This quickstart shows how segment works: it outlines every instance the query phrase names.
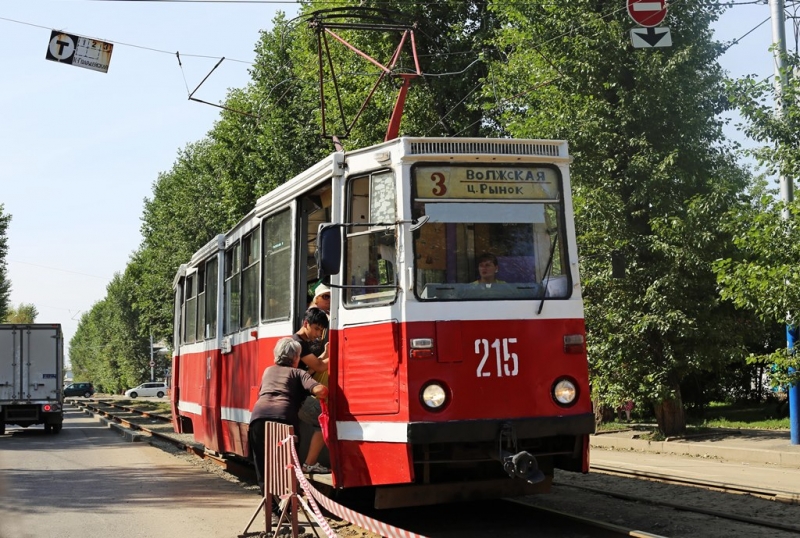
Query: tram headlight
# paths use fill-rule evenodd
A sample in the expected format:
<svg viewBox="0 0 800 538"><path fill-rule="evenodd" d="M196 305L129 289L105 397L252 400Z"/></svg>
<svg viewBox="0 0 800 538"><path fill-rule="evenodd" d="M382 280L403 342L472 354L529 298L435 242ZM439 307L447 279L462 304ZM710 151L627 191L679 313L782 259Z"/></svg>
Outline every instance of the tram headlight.
<svg viewBox="0 0 800 538"><path fill-rule="evenodd" d="M576 401L578 393L577 387L573 380L566 378L561 378L554 384L552 389L553 397L558 404L564 406L570 406Z"/></svg>
<svg viewBox="0 0 800 538"><path fill-rule="evenodd" d="M420 400L427 409L434 411L438 411L443 409L447 402L447 392L443 385L438 382L430 382L423 387L420 393Z"/></svg>

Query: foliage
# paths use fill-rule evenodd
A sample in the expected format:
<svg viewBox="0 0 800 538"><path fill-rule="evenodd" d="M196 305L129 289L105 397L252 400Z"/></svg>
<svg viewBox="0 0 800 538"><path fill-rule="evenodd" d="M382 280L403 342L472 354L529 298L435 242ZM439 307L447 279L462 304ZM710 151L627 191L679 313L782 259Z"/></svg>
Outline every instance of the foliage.
<svg viewBox="0 0 800 538"><path fill-rule="evenodd" d="M617 7L585 0L561 4L513 2L493 6L508 22L498 44L507 61L493 68L494 81L491 90L501 96L499 121L515 137L567 138L574 158L572 173L579 250L583 256L582 273L593 389L601 399L614 406L630 397L654 403L663 433L671 435L683 429L680 381L693 373L723 369L729 361L741 358L746 347L739 323L744 316L719 300L711 263L729 250L728 236L716 225L728 209L738 204L747 179L726 147L718 114L727 108L723 74L716 60L723 49L711 40L710 24L717 15L717 8L696 0L671 6L667 25L683 37L670 48L637 50L630 48L627 15ZM622 251L627 259L628 277L621 281L611 280L608 261L611 251ZM668 412L659 417L659 406Z"/></svg>
<svg viewBox="0 0 800 538"><path fill-rule="evenodd" d="M12 306L8 311L5 318L5 323L26 324L34 323L36 318L38 315L38 311L34 304L19 303L21 304L16 308Z"/></svg>
<svg viewBox="0 0 800 538"><path fill-rule="evenodd" d="M797 306L800 302L799 274L797 266L800 204L784 194L779 200L778 192L762 180L752 186L748 203L730 214L726 224L737 250L733 255L722 258L714 265L722 295L740 308L752 311L767 323L797 325L800 321ZM739 108L744 119L743 129L746 134L764 145L750 152L767 171L783 177L789 193L794 190L794 180L800 173L800 85L796 77L788 76L781 89L776 89L772 80L759 81L751 76L729 83L730 98ZM800 361L782 345L778 345L750 357L751 363L766 362L777 365L770 376L774 387L800 380L800 372L789 370L798 368ZM786 75L796 72L800 58L794 54L786 56ZM776 109L774 102L782 105Z"/></svg>
<svg viewBox="0 0 800 538"><path fill-rule="evenodd" d="M133 300L136 284L126 271L124 275L116 274L107 288L107 297L92 306L91 310L82 316L75 334L70 342L70 360L75 378L89 380L93 382L99 392L118 393L149 379L149 354L150 346L149 337L141 336L136 308ZM156 374L163 378L163 370Z"/></svg>
<svg viewBox="0 0 800 538"><path fill-rule="evenodd" d="M4 212L4 205L0 203L0 319L4 319L7 315L10 304L10 299L11 283L8 278L7 264L8 244L8 238L7 234L9 225L11 220L11 215Z"/></svg>
<svg viewBox="0 0 800 538"><path fill-rule="evenodd" d="M738 108L744 121L738 125L747 136L764 145L748 152L770 173L789 178L800 178L800 83L796 75L800 60L798 53L790 53L784 56L785 70L781 73L785 80L778 89L773 79L760 80L751 75L729 83L728 88L730 99Z"/></svg>

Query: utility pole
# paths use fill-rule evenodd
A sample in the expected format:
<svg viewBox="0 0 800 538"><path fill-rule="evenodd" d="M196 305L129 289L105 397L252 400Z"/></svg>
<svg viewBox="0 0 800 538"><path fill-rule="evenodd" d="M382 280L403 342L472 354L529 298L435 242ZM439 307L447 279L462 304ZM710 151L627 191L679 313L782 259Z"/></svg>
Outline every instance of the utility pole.
<svg viewBox="0 0 800 538"><path fill-rule="evenodd" d="M778 98L777 111L779 117L783 117L785 110L784 89L788 83L788 74L786 68L785 9L784 0L769 0L771 13L773 44L773 50L776 94ZM788 387L791 440L791 445L800 445L800 387L796 382ZM779 178L781 200L787 204L793 202L793 178L788 178L781 172ZM786 328L788 350L793 354L795 343L800 335L800 331L796 325L788 324ZM784 208L782 215L784 219L790 218L788 209ZM791 321L795 321L793 316L790 316Z"/></svg>
<svg viewBox="0 0 800 538"><path fill-rule="evenodd" d="M150 363L149 363L151 371L151 382L155 381L154 380L154 369L155 363L154 358L154 354L153 337L151 332L150 335Z"/></svg>

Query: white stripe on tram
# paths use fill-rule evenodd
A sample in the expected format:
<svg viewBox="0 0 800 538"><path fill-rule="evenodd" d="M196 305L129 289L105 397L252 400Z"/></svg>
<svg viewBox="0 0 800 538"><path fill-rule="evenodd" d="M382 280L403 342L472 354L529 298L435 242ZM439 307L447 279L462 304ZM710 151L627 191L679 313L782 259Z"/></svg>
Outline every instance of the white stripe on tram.
<svg viewBox="0 0 800 538"><path fill-rule="evenodd" d="M197 415L202 416L202 408L199 404L191 402L180 400L178 403L178 407L179 411L184 412L191 413Z"/></svg>
<svg viewBox="0 0 800 538"><path fill-rule="evenodd" d="M408 423L404 422L371 422L337 421L337 439L343 441L360 441L383 442L404 443L408 441L407 431ZM243 408L221 407L221 420L250 424L251 412ZM202 416L202 406L194 402L179 401L178 407L180 411Z"/></svg>
<svg viewBox="0 0 800 538"><path fill-rule="evenodd" d="M408 437L407 433L408 423L404 422L374 422L338 421L336 422L338 440L357 441L389 442L404 443L408 441Z"/></svg>
<svg viewBox="0 0 800 538"><path fill-rule="evenodd" d="M221 407L221 419L224 420L249 424L251 416L251 411L241 408Z"/></svg>

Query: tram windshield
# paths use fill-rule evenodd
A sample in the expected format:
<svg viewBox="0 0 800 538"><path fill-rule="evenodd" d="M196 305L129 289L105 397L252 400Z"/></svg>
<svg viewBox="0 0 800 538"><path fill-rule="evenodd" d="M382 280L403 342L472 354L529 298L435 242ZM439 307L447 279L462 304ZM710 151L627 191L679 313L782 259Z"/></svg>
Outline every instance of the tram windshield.
<svg viewBox="0 0 800 538"><path fill-rule="evenodd" d="M415 196L413 209L415 219L427 214L430 220L414 234L415 293L420 300L475 300L567 298L571 289L566 252L561 183L556 167L502 167L442 165L425 165L413 169Z"/></svg>

